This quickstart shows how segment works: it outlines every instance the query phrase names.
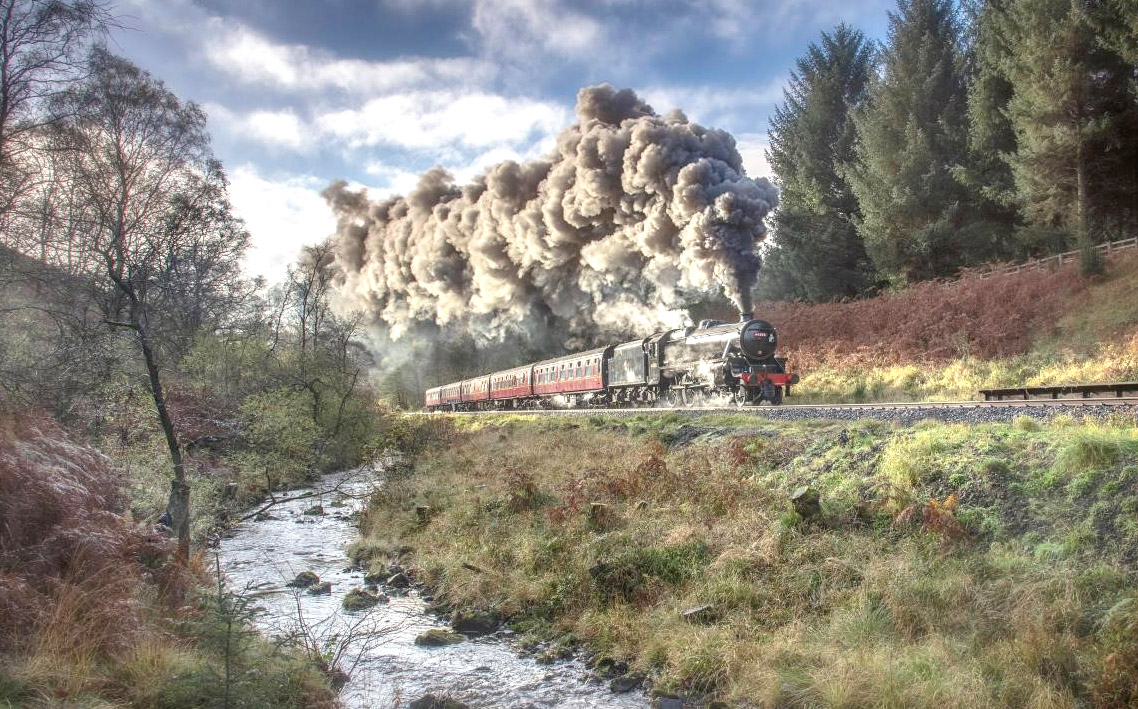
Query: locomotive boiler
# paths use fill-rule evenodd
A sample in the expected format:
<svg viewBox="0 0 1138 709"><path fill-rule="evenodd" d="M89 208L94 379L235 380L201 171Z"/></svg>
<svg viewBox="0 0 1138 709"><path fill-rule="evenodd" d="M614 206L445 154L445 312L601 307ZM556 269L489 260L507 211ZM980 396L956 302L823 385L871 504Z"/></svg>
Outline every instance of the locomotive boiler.
<svg viewBox="0 0 1138 709"><path fill-rule="evenodd" d="M694 326L655 333L644 338L568 355L426 390L426 409L470 410L551 407L589 407L670 405L674 406L732 402L738 405L779 404L799 377L786 371L786 359L775 356L778 342L776 329L766 320L744 318L735 323L705 320Z"/></svg>
<svg viewBox="0 0 1138 709"><path fill-rule="evenodd" d="M739 404L756 404L762 401L780 404L784 393L797 381L797 376L785 374L785 361L774 356L777 346L777 332L768 322L756 319L735 323L705 320L697 326L658 333L641 340L616 345L609 361L609 378L610 398L616 403L655 402L661 400L673 405L692 404L727 399Z"/></svg>

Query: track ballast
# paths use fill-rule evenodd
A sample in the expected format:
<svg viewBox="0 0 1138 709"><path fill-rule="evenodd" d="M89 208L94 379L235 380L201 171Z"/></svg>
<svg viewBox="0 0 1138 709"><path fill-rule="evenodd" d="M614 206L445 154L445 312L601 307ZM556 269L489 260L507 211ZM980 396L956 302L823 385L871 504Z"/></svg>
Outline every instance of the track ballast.
<svg viewBox="0 0 1138 709"><path fill-rule="evenodd" d="M780 420L826 419L833 420L850 420L868 418L910 423L926 419L965 423L1007 422L1021 415L1044 420L1061 414L1095 418L1109 415L1138 416L1138 397L1117 398L1042 399L1034 400L913 402L846 404L814 404L770 406L731 406L551 409L501 411L459 412L448 415L467 416L492 416L506 414L529 416L626 416L672 414L683 416L697 416L713 414L753 415L757 418Z"/></svg>

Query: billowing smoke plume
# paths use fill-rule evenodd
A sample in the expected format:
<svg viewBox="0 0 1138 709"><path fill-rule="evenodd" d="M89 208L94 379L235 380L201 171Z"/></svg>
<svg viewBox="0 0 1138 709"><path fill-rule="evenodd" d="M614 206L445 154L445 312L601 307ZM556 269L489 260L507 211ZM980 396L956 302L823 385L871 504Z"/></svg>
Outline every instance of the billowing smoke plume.
<svg viewBox="0 0 1138 709"><path fill-rule="evenodd" d="M660 117L631 91L604 85L580 90L576 110L580 122L561 133L549 158L520 165L510 160L493 167L470 184L459 187L443 169L428 170L408 195L374 202L338 181L323 193L338 217L337 256L346 276L340 292L354 306L377 314L396 338L421 320L474 334L479 339L502 338L512 333L536 337L552 328L583 340L677 325L685 305L720 288L747 313L761 262L755 248L765 235L764 217L777 203L777 190L765 179L746 178L734 140L727 132L697 126L678 111Z"/></svg>

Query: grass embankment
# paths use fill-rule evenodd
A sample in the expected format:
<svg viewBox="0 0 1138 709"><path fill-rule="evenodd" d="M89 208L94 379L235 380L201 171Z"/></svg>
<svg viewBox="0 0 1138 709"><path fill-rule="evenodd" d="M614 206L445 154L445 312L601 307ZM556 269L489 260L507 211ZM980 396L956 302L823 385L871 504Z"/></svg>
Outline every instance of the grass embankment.
<svg viewBox="0 0 1138 709"><path fill-rule="evenodd" d="M196 557L188 569L172 562L172 541L126 518L125 478L98 450L78 442L45 417L23 412L17 415L0 411L0 694L0 706L167 707L332 707L336 696L315 662L286 647L273 644L252 632L245 601L212 584L205 557Z"/></svg>
<svg viewBox="0 0 1138 709"><path fill-rule="evenodd" d="M1081 278L1075 264L1058 271L1037 271L948 284L926 283L876 298L833 304L766 303L757 310L779 328L782 346L802 380L789 403L823 403L976 398L981 388L1129 380L1138 379L1138 255L1113 259L1105 276L1092 279Z"/></svg>
<svg viewBox="0 0 1138 709"><path fill-rule="evenodd" d="M450 604L496 611L533 636L583 644L653 678L656 688L771 707L1133 707L1138 700L1138 608L1138 432L1132 420L1096 423L1020 421L971 427L930 422L907 428L879 422L759 425L752 419L724 416L682 420L664 415L621 419L529 421L503 416L464 424L374 498L356 553L380 565L384 556L407 544L424 577ZM821 492L821 516L807 521L794 511L788 497L801 484ZM423 524L414 506L430 505L429 521ZM710 605L689 622L682 610Z"/></svg>

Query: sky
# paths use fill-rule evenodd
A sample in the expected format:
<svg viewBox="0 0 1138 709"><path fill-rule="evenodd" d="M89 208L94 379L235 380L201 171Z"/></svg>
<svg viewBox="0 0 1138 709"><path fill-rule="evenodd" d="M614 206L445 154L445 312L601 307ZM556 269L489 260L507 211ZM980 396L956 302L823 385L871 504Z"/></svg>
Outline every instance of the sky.
<svg viewBox="0 0 1138 709"><path fill-rule="evenodd" d="M115 5L123 27L112 34L110 48L152 73L178 95L206 108L215 153L228 169L233 207L246 221L253 244L246 258L246 270L275 282L303 245L318 242L333 233L335 220L319 194L332 180L343 179L377 197L408 192L422 172L438 164L463 183L499 161L537 159L550 150L557 134L572 123L576 92L582 87L605 82L637 91L659 114L678 107L695 121L732 132L750 176L770 176L765 154L769 121L798 55L822 32L844 21L874 38L882 37L892 0L413 0L120 0Z"/></svg>

